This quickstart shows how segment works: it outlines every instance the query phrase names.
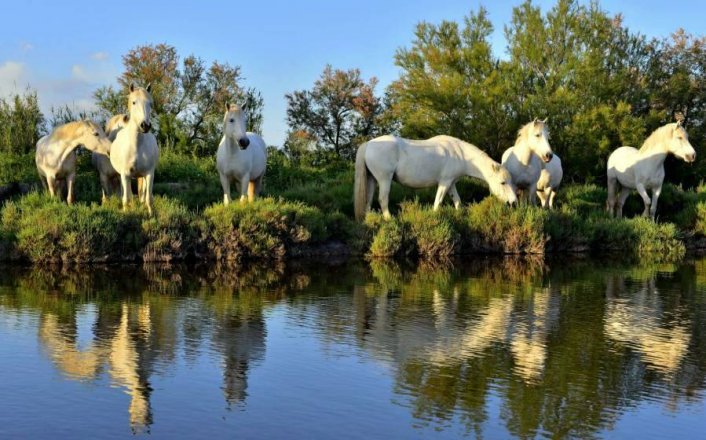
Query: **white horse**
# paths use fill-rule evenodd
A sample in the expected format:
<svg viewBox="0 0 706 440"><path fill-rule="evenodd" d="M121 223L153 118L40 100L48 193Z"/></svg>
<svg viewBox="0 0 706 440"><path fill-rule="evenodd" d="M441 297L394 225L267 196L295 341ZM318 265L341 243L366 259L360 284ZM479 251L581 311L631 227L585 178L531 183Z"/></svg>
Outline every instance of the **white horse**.
<svg viewBox="0 0 706 440"><path fill-rule="evenodd" d="M92 162L98 171L102 188L102 198L104 202L109 196L114 195L121 196L122 193L119 173L113 167L110 161L109 151L107 155L100 152L92 152ZM115 140L119 131L127 125L129 118L129 114L119 114L112 117L106 122L105 131L111 143Z"/></svg>
<svg viewBox="0 0 706 440"><path fill-rule="evenodd" d="M515 193L519 198L519 192L523 193L524 197L532 204L536 204L536 197L537 183L543 168L542 162L547 163L552 159L553 153L548 141L548 134L546 128L546 120L535 120L520 128L515 144L504 152L501 163L511 174Z"/></svg>
<svg viewBox="0 0 706 440"><path fill-rule="evenodd" d="M147 207L149 214L152 215L152 210L154 174L159 156L159 151L156 138L150 131L151 127L151 111L152 99L150 93L151 88L150 84L146 88L136 87L131 83L128 101L129 119L128 124L119 131L111 146L110 153L110 162L114 169L120 174L122 190L122 202L125 210L132 196L131 185L131 178L144 178L143 188L138 190L140 197Z"/></svg>
<svg viewBox="0 0 706 440"><path fill-rule="evenodd" d="M664 169L664 163L666 156L670 153L688 163L694 162L696 158L696 152L689 142L687 133L680 121L675 123L669 123L657 129L647 138L639 150L633 147L624 146L617 149L609 156L607 168L608 194L606 208L611 217L617 211L618 218L622 218L622 208L632 189L636 189L642 198L644 203L643 215L655 218L657 203L661 190L665 174ZM648 189L652 189L652 200L647 193ZM616 197L616 191L620 187L620 194Z"/></svg>
<svg viewBox="0 0 706 440"><path fill-rule="evenodd" d="M542 208L553 208L553 202L556 195L556 191L561 183L563 176L563 172L561 160L557 154L554 154L552 159L544 165L544 168L541 172L537 184L537 189L536 193L540 200Z"/></svg>
<svg viewBox="0 0 706 440"><path fill-rule="evenodd" d="M513 189L510 175L507 170L474 145L450 136L438 136L425 140L412 140L386 135L374 139L359 146L356 157L354 193L355 217L361 221L372 204L376 181L379 188L379 200L384 217L391 218L388 206L391 183L393 179L405 186L416 188L424 188L438 185L434 206L435 211L449 191L456 208L462 204L454 183L461 177L469 176L484 180L489 186L490 192L502 201L513 203L517 200Z"/></svg>
<svg viewBox="0 0 706 440"><path fill-rule="evenodd" d="M37 142L35 160L40 179L44 188L49 190L51 196L56 196L59 190L58 181L65 180L68 188L67 197L67 203L72 204L74 200L74 183L76 172L76 159L75 150L80 144L89 150L105 154L109 151L110 142L102 129L92 121L83 120L68 123L54 129L51 134L43 137Z"/></svg>
<svg viewBox="0 0 706 440"><path fill-rule="evenodd" d="M266 169L266 144L260 135L250 132L246 132L245 113L240 106L233 104L226 106L223 125L223 135L216 154L216 163L224 195L224 204L228 205L231 201L230 182L235 179L241 202L246 200L253 201L255 196L260 194Z"/></svg>

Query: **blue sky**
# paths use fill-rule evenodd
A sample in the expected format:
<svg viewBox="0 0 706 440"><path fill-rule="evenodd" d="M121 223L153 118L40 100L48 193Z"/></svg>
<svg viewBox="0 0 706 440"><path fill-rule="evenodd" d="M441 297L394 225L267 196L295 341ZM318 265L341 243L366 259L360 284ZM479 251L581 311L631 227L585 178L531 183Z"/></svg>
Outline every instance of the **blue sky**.
<svg viewBox="0 0 706 440"><path fill-rule="evenodd" d="M310 87L328 62L341 69L359 67L365 79L375 75L380 81L379 92L399 75L393 57L397 48L411 45L415 24L421 20L436 23L444 19L460 21L467 13L483 4L489 11L495 30L493 45L498 55L505 52L503 26L509 22L512 9L520 1L402 0L360 0L356 1L280 0L209 2L151 0L138 2L127 0L97 2L91 1L47 2L24 0L3 5L3 19L0 28L0 97L21 90L28 85L37 90L42 108L68 103L80 107L92 106L91 92L102 85L113 84L122 69L121 56L136 45L164 42L175 46L182 56L194 53L208 62L215 60L241 66L246 85L259 88L265 100L263 135L269 144L282 145L286 131L284 93ZM702 34L706 20L706 1L688 0L673 3L664 0L628 1L606 0L600 3L610 13L622 12L629 28L650 36L666 36L680 27L696 34ZM534 2L546 10L556 2L541 0Z"/></svg>

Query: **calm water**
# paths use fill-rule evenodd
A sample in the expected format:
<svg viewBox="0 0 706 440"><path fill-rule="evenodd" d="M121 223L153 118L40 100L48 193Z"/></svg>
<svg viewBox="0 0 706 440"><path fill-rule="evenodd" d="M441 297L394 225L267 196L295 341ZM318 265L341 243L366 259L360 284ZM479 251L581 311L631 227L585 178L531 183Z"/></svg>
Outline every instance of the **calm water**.
<svg viewBox="0 0 706 440"><path fill-rule="evenodd" d="M0 267L0 438L126 438L134 434L151 438L402 438L517 437L704 438L706 434L706 260L688 261L680 265L632 266L615 261L589 260L551 262L477 259L443 266L402 267L388 263L323 267L273 267L263 270L226 267L162 267L95 268L79 271Z"/></svg>

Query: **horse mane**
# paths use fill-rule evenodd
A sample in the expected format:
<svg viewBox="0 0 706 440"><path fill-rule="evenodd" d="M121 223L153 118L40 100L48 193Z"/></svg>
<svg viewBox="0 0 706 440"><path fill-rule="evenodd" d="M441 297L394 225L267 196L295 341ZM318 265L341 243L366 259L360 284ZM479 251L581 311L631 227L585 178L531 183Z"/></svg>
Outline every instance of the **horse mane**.
<svg viewBox="0 0 706 440"><path fill-rule="evenodd" d="M658 128L651 133L643 143L639 150L640 152L644 152L648 151L658 144L662 137L664 137L668 130L669 129L673 129L677 123L670 123L665 125Z"/></svg>
<svg viewBox="0 0 706 440"><path fill-rule="evenodd" d="M94 129L98 127L94 122L90 121L79 120L70 122L57 127L53 130L49 138L51 142L61 139L70 139L76 137L77 133L83 129L87 123Z"/></svg>
<svg viewBox="0 0 706 440"><path fill-rule="evenodd" d="M524 125L518 130L515 145L519 143L522 139L526 139L528 137L528 133L531 125L535 124L540 124L542 128L545 132L547 139L549 139L549 134L546 130L546 125L544 121L540 120L536 120L528 123Z"/></svg>

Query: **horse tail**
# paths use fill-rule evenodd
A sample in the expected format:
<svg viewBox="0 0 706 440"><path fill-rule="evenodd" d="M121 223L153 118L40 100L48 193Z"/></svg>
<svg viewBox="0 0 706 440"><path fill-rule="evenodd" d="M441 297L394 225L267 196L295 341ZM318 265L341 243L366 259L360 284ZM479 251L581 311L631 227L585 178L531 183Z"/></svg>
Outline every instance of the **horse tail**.
<svg viewBox="0 0 706 440"><path fill-rule="evenodd" d="M356 221L362 221L365 216L367 208L367 201L368 197L367 190L368 172L365 160L365 155L367 143L363 143L358 149L356 154L354 188L354 210Z"/></svg>

